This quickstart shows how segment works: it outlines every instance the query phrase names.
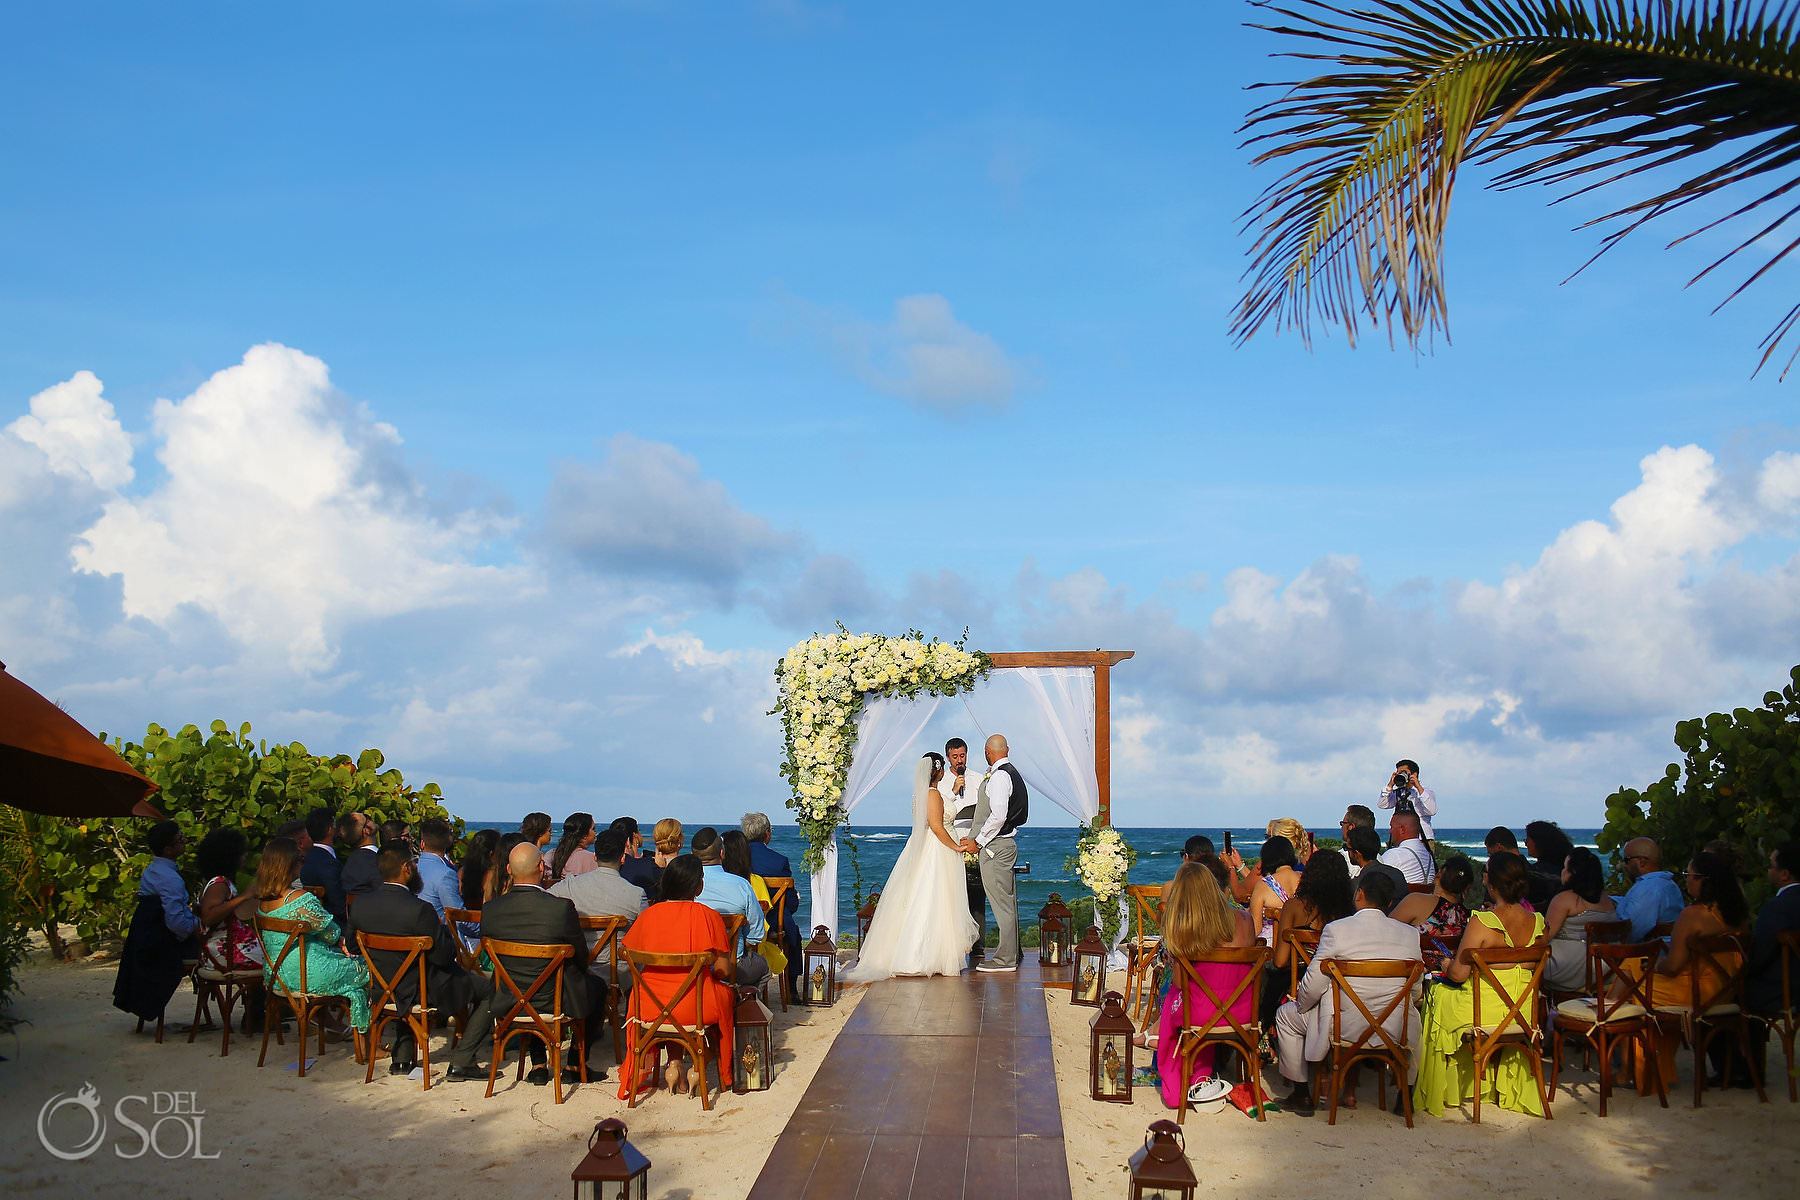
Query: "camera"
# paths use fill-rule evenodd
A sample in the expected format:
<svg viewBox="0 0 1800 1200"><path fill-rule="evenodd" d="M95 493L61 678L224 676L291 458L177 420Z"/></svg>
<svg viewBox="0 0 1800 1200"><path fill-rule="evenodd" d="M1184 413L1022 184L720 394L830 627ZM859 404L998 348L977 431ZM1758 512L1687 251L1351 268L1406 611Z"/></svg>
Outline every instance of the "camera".
<svg viewBox="0 0 1800 1200"><path fill-rule="evenodd" d="M1410 779L1406 772L1402 770L1396 771L1391 780L1391 787L1397 791L1403 791L1410 787Z"/></svg>

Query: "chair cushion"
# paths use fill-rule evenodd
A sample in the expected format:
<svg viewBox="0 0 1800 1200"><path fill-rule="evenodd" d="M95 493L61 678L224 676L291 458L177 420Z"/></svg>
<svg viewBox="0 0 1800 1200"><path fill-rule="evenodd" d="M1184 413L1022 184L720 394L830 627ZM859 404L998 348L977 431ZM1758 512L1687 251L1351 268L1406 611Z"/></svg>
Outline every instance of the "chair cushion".
<svg viewBox="0 0 1800 1200"><path fill-rule="evenodd" d="M1728 1003L1708 1007L1702 1015L1708 1017L1738 1015L1742 1011L1738 1005ZM1677 1015L1687 1016L1692 1014L1693 1010L1692 1006L1682 1005L1656 1005L1656 1012Z"/></svg>
<svg viewBox="0 0 1800 1200"><path fill-rule="evenodd" d="M232 982L261 980L263 972L260 968L239 969L227 971L222 971L203 966L196 969L195 974L201 979L213 982Z"/></svg>
<svg viewBox="0 0 1800 1200"><path fill-rule="evenodd" d="M1559 1016L1569 1020L1585 1022L1591 1024L1596 1023L1596 1003L1593 998L1584 997L1565 1001L1556 1006L1556 1011ZM1607 1022L1623 1021L1641 1017L1647 1012L1640 1004L1624 1004L1610 1011L1607 1016Z"/></svg>

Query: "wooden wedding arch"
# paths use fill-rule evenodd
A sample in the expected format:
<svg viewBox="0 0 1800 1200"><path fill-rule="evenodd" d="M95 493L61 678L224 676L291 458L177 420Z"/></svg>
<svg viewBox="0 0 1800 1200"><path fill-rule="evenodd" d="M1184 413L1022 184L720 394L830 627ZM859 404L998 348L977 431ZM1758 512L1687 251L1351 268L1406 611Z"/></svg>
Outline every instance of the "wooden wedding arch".
<svg viewBox="0 0 1800 1200"><path fill-rule="evenodd" d="M989 653L993 669L1071 667L1092 669L1094 673L1095 759L1099 808L1093 823L1095 827L1110 825L1110 668L1134 656L1134 651L1096 651L1077 651Z"/></svg>

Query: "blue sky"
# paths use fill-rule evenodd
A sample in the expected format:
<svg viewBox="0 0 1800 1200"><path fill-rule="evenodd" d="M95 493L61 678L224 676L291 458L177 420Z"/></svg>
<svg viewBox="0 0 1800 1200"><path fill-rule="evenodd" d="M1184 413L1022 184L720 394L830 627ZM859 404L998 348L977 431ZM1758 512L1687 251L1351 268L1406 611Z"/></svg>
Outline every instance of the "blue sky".
<svg viewBox="0 0 1800 1200"><path fill-rule="evenodd" d="M0 658L97 729L225 718L323 749L381 745L412 778L441 780L462 814L499 820L536 807L711 819L780 804L768 668L787 644L834 621L896 633L913 624L991 649L1115 646L1140 652L1120 673L1120 821L1210 827L1238 800L1326 825L1406 753L1472 825L1547 815L1589 824L1608 790L1660 775L1674 719L1758 699L1797 661L1793 386L1752 374L1760 338L1790 300L1783 274L1713 316L1723 281L1682 290L1707 248L1661 249L1682 227L1639 235L1578 277L1605 197L1549 208L1542 193L1459 192L1450 255L1452 342L1427 353L1263 334L1241 349L1226 334L1248 248L1237 219L1269 177L1237 146L1250 84L1289 76L1246 3L1151 6L1120 20L1075 5L574 3L311 7L58 5L13 11L0 55L0 125L11 179L0 209Z"/></svg>

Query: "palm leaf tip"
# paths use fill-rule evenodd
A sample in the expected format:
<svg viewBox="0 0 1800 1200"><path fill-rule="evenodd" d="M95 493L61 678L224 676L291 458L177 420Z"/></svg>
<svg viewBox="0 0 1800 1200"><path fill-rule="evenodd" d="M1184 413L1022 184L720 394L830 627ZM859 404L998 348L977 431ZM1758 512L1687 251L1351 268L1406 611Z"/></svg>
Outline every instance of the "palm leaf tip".
<svg viewBox="0 0 1800 1200"><path fill-rule="evenodd" d="M1800 0L1608 0L1587 4L1556 0L1265 0L1257 5L1283 21L1258 26L1291 43L1284 56L1330 65L1332 71L1282 85L1279 98L1253 109L1242 128L1256 165L1285 168L1243 216L1252 243L1245 292L1233 315L1232 334L1241 344L1267 325L1294 328L1309 346L1316 322L1342 326L1354 345L1363 322L1400 330L1414 347L1448 327L1442 241L1458 171L1465 162L1507 161L1492 186L1565 185L1563 195L1642 182L1647 173L1706 159L1711 165L1605 215L1601 254L1642 225L1727 189L1744 192L1733 212L1701 229L1744 221L1760 224L1694 279L1761 245L1786 219L1758 212L1800 184L1800 54L1794 43ZM1773 247L1769 259L1725 298L1732 299L1800 245L1797 237ZM1791 313L1763 343L1765 364L1797 323Z"/></svg>

